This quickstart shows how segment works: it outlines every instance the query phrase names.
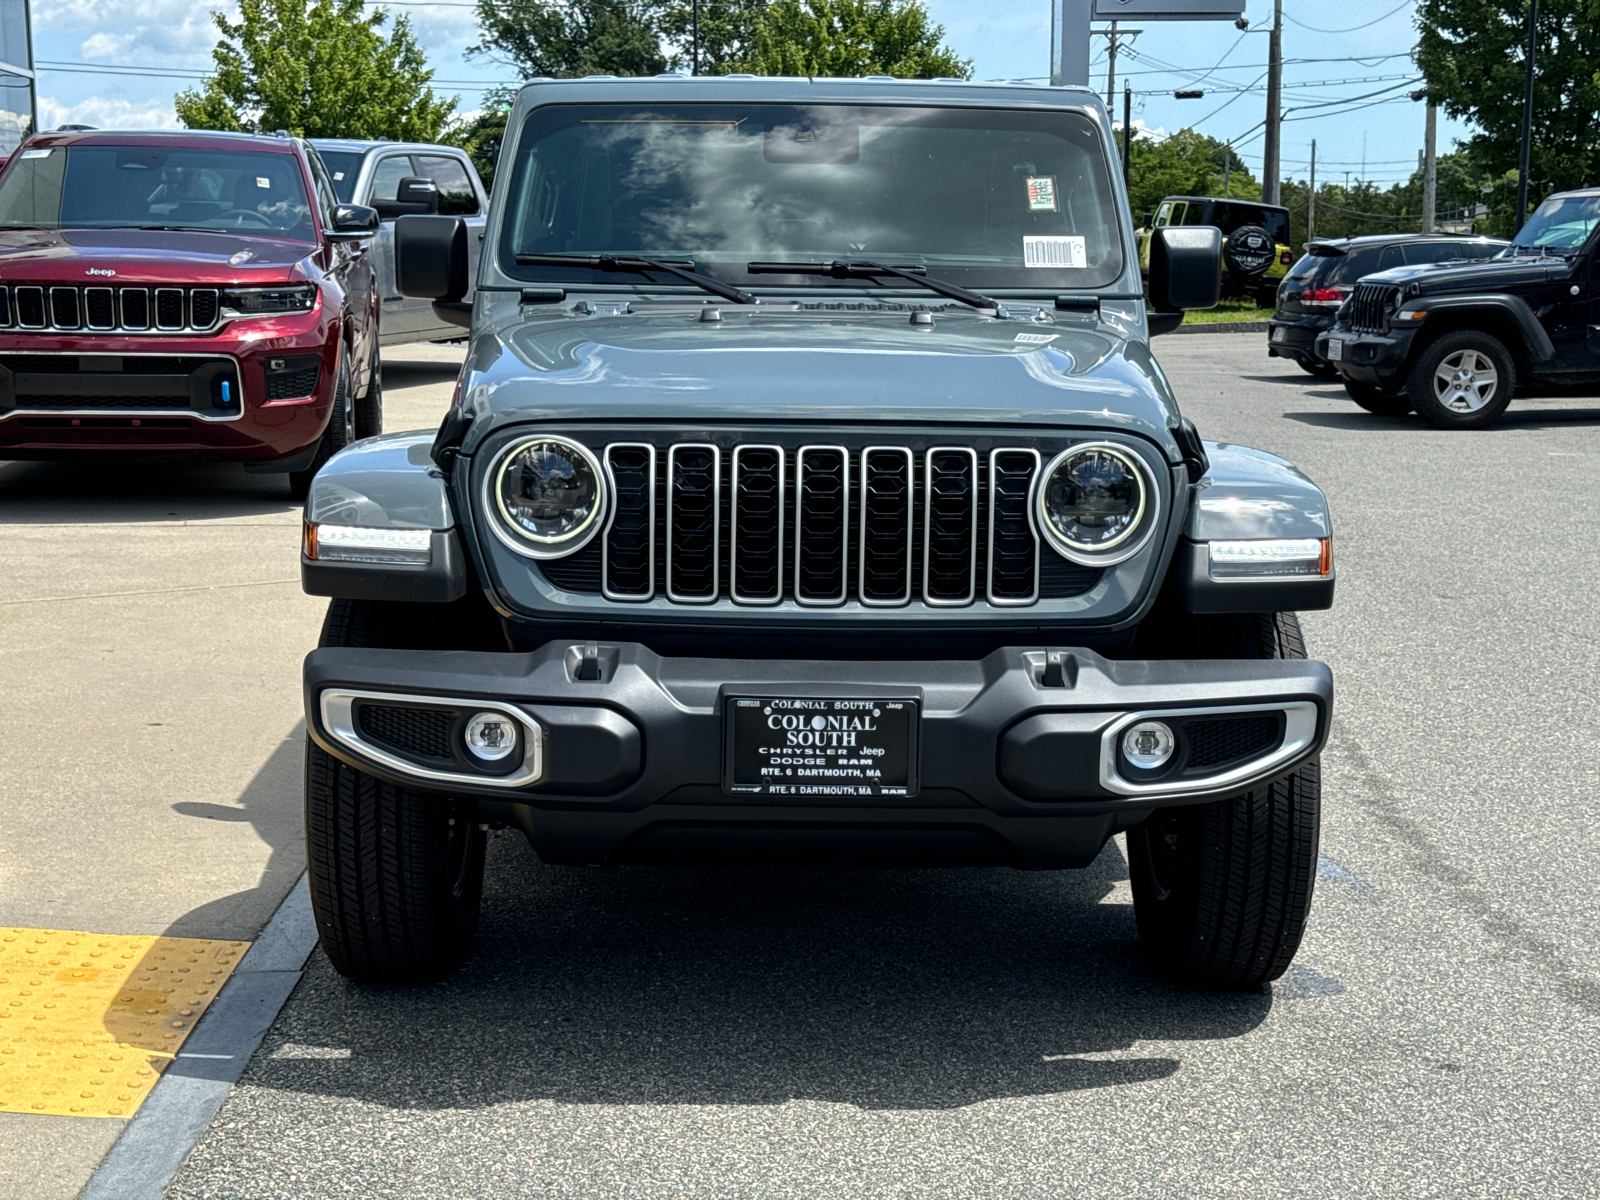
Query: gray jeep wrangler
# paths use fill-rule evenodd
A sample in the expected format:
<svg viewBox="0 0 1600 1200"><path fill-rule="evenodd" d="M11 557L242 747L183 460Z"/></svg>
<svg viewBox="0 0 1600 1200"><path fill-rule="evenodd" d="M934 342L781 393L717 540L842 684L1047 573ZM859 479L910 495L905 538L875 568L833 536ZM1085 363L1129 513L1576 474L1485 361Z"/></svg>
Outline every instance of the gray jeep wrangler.
<svg viewBox="0 0 1600 1200"><path fill-rule="evenodd" d="M449 217L403 216L396 233L400 287L471 330L457 397L437 432L367 438L332 458L313 482L301 565L306 591L332 599L320 646L306 658L306 825L312 894L323 944L338 970L359 981L437 979L464 958L478 917L488 828L516 827L549 863L1082 867L1125 832L1138 929L1153 967L1184 982L1255 988L1285 971L1305 928L1318 854L1320 752L1331 716L1331 672L1306 658L1295 611L1329 607L1334 587L1326 498L1304 475L1270 454L1200 441L1149 349L1150 335L1217 301L1220 235L1209 226L1156 230L1146 312L1132 225L1105 109L1088 90L950 82L663 77L530 83L513 108L475 280L464 226Z"/></svg>

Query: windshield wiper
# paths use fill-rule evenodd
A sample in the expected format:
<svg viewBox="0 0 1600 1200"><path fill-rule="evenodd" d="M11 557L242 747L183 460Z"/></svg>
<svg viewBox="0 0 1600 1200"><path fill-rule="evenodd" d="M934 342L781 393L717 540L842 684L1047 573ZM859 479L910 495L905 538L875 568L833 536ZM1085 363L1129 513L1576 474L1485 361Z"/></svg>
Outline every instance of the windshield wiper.
<svg viewBox="0 0 1600 1200"><path fill-rule="evenodd" d="M144 231L168 231L191 232L231 233L235 233L239 231L215 227L173 224L143 224L125 228L132 228ZM114 226L105 228L119 228Z"/></svg>
<svg viewBox="0 0 1600 1200"><path fill-rule="evenodd" d="M999 310L1000 304L993 299L939 279L928 277L924 268L919 266L895 266L868 260L835 260L831 263L811 262L751 262L745 267L749 274L793 274L824 275L836 278L868 278L876 276L890 276L910 281L941 295L980 309Z"/></svg>
<svg viewBox="0 0 1600 1200"><path fill-rule="evenodd" d="M603 271L642 273L657 272L671 274L725 299L742 304L758 303L757 297L732 285L694 273L694 262L686 260L668 261L633 255L536 253L520 253L515 256L516 265L575 265Z"/></svg>

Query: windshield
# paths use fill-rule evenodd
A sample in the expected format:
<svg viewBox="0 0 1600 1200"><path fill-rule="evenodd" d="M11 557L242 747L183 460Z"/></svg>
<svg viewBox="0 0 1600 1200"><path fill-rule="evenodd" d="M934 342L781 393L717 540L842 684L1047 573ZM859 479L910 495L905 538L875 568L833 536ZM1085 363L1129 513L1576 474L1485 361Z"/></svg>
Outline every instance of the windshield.
<svg viewBox="0 0 1600 1200"><path fill-rule="evenodd" d="M1252 225L1261 226L1276 243L1285 244L1291 239L1287 212L1234 202L1216 201L1207 214L1205 202L1191 202L1186 222L1191 225L1208 224L1219 228L1225 236L1243 227Z"/></svg>
<svg viewBox="0 0 1600 1200"><path fill-rule="evenodd" d="M356 152L324 150L319 145L318 152L328 168L337 200L341 203L351 203L364 156Z"/></svg>
<svg viewBox="0 0 1600 1200"><path fill-rule="evenodd" d="M856 259L925 267L939 278L971 288L1080 288L1111 284L1121 273L1123 257L1105 146L1093 121L1079 113L921 107L749 104L549 105L531 113L518 144L500 242L501 265L514 277L530 281L617 280L580 266L516 264L517 254L627 254L694 263L699 271L739 284L772 286L771 274L752 277L744 270L751 261L811 262ZM890 281L777 276L807 286L858 288Z"/></svg>
<svg viewBox="0 0 1600 1200"><path fill-rule="evenodd" d="M1582 246L1600 219L1600 196L1553 197L1540 205L1513 239L1515 244L1521 246L1540 246L1566 250L1575 250Z"/></svg>
<svg viewBox="0 0 1600 1200"><path fill-rule="evenodd" d="M316 241L309 199L300 166L293 155L252 151L82 144L23 150L0 182L0 227L91 228L175 226L237 232L308 242Z"/></svg>

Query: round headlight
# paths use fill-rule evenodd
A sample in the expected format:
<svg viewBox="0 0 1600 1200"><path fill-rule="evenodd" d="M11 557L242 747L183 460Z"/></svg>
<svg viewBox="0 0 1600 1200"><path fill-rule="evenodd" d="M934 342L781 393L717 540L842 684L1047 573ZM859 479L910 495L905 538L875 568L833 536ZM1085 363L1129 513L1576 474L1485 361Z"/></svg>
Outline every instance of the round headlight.
<svg viewBox="0 0 1600 1200"><path fill-rule="evenodd" d="M496 527L510 547L536 558L564 556L584 547L598 530L605 503L603 472L591 450L571 440L555 436L543 436L516 443L501 455L486 481L486 491L501 520Z"/></svg>
<svg viewBox="0 0 1600 1200"><path fill-rule="evenodd" d="M1038 493L1039 523L1055 549L1070 560L1103 565L1123 561L1138 550L1153 526L1153 487L1141 460L1131 451L1107 442L1075 446L1056 457L1046 470Z"/></svg>

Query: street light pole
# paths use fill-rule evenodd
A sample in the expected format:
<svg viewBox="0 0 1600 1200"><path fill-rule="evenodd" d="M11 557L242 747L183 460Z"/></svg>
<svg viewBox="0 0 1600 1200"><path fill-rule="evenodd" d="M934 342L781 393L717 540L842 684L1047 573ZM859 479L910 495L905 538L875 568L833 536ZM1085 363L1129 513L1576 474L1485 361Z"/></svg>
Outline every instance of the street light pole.
<svg viewBox="0 0 1600 1200"><path fill-rule="evenodd" d="M1525 73L1525 88L1521 127L1521 138L1516 207L1516 226L1520 230L1526 218L1531 150L1531 126L1535 73L1537 0L1529 0Z"/></svg>
<svg viewBox="0 0 1600 1200"><path fill-rule="evenodd" d="M1315 235L1316 174L1316 156L1317 146L1316 139L1312 139L1310 151L1310 174L1309 179L1308 202L1307 242L1314 241Z"/></svg>
<svg viewBox="0 0 1600 1200"><path fill-rule="evenodd" d="M1430 99L1427 104L1425 127L1423 218L1422 233L1434 233L1436 223L1437 185L1437 162L1436 149L1437 127L1437 107Z"/></svg>
<svg viewBox="0 0 1600 1200"><path fill-rule="evenodd" d="M1129 186L1131 179L1131 85L1125 84L1123 114L1123 134L1122 138L1123 162L1125 189Z"/></svg>
<svg viewBox="0 0 1600 1200"><path fill-rule="evenodd" d="M1280 163L1282 56L1282 0L1274 0L1274 19L1270 34L1266 121L1265 128L1262 198L1263 202L1275 205L1280 202Z"/></svg>

